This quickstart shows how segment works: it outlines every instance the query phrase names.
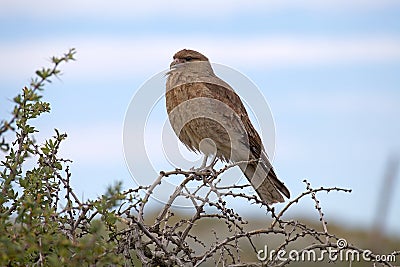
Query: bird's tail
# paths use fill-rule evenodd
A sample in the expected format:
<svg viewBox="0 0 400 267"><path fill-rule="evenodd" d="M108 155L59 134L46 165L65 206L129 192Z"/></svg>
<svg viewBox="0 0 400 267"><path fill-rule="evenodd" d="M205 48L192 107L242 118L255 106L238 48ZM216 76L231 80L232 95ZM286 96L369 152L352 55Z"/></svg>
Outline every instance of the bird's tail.
<svg viewBox="0 0 400 267"><path fill-rule="evenodd" d="M255 189L257 193L261 199L269 204L280 202L285 202L282 194L288 198L290 198L290 192L286 187L277 177L267 157L263 157L263 158L256 162L251 162L247 163L239 164L239 166L251 184Z"/></svg>

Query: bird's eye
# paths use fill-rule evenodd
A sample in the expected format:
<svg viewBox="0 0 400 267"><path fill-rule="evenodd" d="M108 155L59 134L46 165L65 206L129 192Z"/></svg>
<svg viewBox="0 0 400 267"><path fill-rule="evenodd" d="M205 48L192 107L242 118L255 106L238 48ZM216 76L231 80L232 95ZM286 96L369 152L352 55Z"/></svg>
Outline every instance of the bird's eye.
<svg viewBox="0 0 400 267"><path fill-rule="evenodd" d="M185 61L191 61L193 58L189 56L185 58Z"/></svg>

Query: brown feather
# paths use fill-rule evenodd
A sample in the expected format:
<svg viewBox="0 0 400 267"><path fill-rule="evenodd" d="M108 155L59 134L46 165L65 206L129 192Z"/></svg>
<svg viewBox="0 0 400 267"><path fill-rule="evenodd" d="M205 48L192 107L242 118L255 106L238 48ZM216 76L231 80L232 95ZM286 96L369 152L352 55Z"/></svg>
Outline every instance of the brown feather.
<svg viewBox="0 0 400 267"><path fill-rule="evenodd" d="M248 164L239 164L239 166L262 200L268 203L284 202L281 192L289 198L291 193L277 177L268 159L260 137L251 122L244 106L240 98L230 86L215 75L206 57L196 51L184 49L174 54L174 61L171 65L171 70L168 74L166 90L166 107L172 127L182 143L186 145L190 150L203 153L207 155L214 153L210 147L213 142L217 149L216 154L218 158L224 161L231 161L236 162L254 160L259 160ZM209 145L200 148L200 142L205 139L213 140Z"/></svg>

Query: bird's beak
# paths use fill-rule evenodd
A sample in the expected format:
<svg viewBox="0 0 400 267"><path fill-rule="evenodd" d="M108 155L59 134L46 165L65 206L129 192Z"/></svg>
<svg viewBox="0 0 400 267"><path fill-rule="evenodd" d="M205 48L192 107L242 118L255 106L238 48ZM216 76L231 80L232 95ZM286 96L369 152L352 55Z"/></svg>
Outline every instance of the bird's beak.
<svg viewBox="0 0 400 267"><path fill-rule="evenodd" d="M183 63L186 61L184 59L180 59L176 58L171 62L170 67L171 68L176 65L179 64Z"/></svg>

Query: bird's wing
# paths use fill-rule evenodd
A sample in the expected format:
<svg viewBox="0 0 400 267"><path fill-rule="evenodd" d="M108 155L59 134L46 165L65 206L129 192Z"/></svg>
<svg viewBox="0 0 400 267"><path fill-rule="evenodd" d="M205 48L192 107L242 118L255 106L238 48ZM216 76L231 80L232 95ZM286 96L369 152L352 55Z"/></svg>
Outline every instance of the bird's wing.
<svg viewBox="0 0 400 267"><path fill-rule="evenodd" d="M251 183L260 183L256 186L256 190L263 199L269 203L282 202L284 201L279 191L283 193L286 197L290 198L290 192L286 187L277 177L265 151L260 137L256 130L252 124L245 108L239 96L235 93L233 89L229 87L209 83L205 83L205 85L209 90L210 97L220 100L229 106L237 115L241 120L241 122L245 129L248 139L245 144L250 151L249 159L260 159L259 163L251 163L246 167L240 166ZM257 166L260 166L263 171L257 171ZM259 182L255 182L254 178L260 180Z"/></svg>
<svg viewBox="0 0 400 267"><path fill-rule="evenodd" d="M246 142L254 158L260 158L262 150L264 150L261 139L251 122L247 112L240 98L233 89L228 86L223 86L219 84L205 83L203 84L207 87L210 95L209 97L216 99L224 103L230 107L236 114L238 118L240 118L243 127L247 134Z"/></svg>

